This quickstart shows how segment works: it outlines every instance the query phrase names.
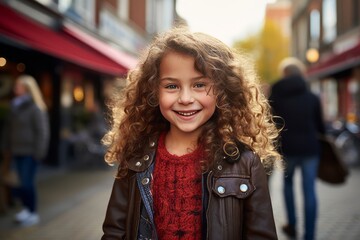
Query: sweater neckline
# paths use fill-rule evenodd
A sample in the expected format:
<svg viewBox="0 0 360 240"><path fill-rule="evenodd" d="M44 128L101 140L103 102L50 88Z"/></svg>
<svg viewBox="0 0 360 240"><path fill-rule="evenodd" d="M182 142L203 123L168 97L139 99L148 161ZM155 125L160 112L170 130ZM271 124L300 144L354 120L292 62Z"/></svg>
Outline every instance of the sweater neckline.
<svg viewBox="0 0 360 240"><path fill-rule="evenodd" d="M199 161L204 156L202 147L198 146L195 150L180 156L171 153L166 149L165 142L166 133L162 133L159 138L158 143L158 154L160 154L163 160L174 161L181 163L192 161Z"/></svg>

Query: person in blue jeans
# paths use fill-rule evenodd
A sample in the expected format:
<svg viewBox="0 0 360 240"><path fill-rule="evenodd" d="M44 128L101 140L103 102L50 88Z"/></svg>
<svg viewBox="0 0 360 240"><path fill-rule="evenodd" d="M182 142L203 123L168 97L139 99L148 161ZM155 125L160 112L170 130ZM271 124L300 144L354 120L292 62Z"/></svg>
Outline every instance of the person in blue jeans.
<svg viewBox="0 0 360 240"><path fill-rule="evenodd" d="M284 198L286 207L287 219L287 224L282 227L283 232L290 237L296 237L297 233L296 227L297 223L293 178L296 168L300 168L302 176L302 187L304 203L304 224L305 232L304 239L309 240L314 239L316 235L317 199L315 185L320 157L320 146L317 135L326 133L322 115L321 104L319 98L308 89L304 76L305 68L303 64L297 59L293 58L286 58L281 62L280 67L283 77L272 86L269 101L275 116L278 116L277 121L278 126L282 129L280 136L280 149L285 161L284 182Z"/></svg>
<svg viewBox="0 0 360 240"><path fill-rule="evenodd" d="M47 109L36 81L32 76L26 75L21 75L16 79L13 90L14 94L14 98L11 102L11 108L5 130L5 149L10 152L12 160L12 165L16 171L19 182L17 186L13 187L14 197L20 200L23 208L20 212L15 215L15 221L22 226L30 226L38 223L40 220L37 210L37 193L35 185L37 167L40 161L46 156L49 140L49 124L48 120Z"/></svg>

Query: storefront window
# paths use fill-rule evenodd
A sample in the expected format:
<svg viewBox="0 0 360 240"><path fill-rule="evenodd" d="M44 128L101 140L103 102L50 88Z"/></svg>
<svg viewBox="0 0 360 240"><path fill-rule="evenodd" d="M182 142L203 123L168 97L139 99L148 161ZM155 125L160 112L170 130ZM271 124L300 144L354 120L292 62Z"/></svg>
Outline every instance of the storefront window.
<svg viewBox="0 0 360 240"><path fill-rule="evenodd" d="M64 108L68 108L72 106L73 102L72 91L73 85L71 80L67 78L64 78L63 81L61 93L61 106Z"/></svg>
<svg viewBox="0 0 360 240"><path fill-rule="evenodd" d="M351 98L350 107L350 115L354 117L349 121L358 122L359 122L360 112L360 81L357 79L355 78L351 78L349 82L348 89Z"/></svg>
<svg viewBox="0 0 360 240"><path fill-rule="evenodd" d="M337 90L338 86L337 85L337 81L334 79L327 79L323 81L323 94L322 96L323 110L325 121L329 121L329 122L337 120L338 114L338 94Z"/></svg>
<svg viewBox="0 0 360 240"><path fill-rule="evenodd" d="M84 99L84 91L82 86L75 86L73 90L73 96L76 102L82 102Z"/></svg>

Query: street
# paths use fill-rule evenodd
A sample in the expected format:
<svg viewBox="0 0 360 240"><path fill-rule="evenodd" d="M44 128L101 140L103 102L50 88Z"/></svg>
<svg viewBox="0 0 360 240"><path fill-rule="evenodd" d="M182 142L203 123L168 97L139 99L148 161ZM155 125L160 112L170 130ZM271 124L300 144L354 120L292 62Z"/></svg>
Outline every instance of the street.
<svg viewBox="0 0 360 240"><path fill-rule="evenodd" d="M12 221L13 215L19 208L12 209L5 215L0 215L0 239L5 240L62 240L66 239L77 240L99 240L102 234L101 226L105 215L105 211L113 181L114 169L104 169L98 170L93 168L85 170L78 170L50 171L39 178L39 212L42 220L39 225L27 228L18 228ZM359 202L360 192L360 169L352 169L346 185L331 185L318 181L317 185L319 200L319 215L317 239L322 240L355 240L360 239L360 206ZM282 183L280 172L274 172L270 181L270 187L279 240L288 239L281 233L281 227L285 222L285 217L281 192ZM301 227L303 217L301 209L301 192L299 186L300 176L298 171L295 176L297 185L296 191L297 195L299 215L299 235L302 234Z"/></svg>
<svg viewBox="0 0 360 240"><path fill-rule="evenodd" d="M360 239L360 206L359 202L360 192L360 168L351 169L346 183L342 185L331 185L318 180L316 185L318 194L318 212L317 235L317 240L356 240ZM275 172L270 183L274 213L278 234L279 240L287 239L283 234L280 227L285 224L285 215L282 194L282 177L279 172ZM300 171L298 170L295 176L295 181L296 187L295 191L297 207L298 221L298 236L302 236L303 217L302 204L302 193L300 188L301 184Z"/></svg>

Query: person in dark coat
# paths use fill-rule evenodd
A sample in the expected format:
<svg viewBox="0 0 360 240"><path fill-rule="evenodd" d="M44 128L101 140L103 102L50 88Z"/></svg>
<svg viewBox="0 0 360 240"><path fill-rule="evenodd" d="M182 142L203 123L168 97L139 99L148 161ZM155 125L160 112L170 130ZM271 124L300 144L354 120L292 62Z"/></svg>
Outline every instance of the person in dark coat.
<svg viewBox="0 0 360 240"><path fill-rule="evenodd" d="M280 149L284 157L286 165L286 169L284 173L284 196L288 223L281 229L290 237L296 237L296 226L297 222L293 182L293 176L297 167L301 168L302 178L302 186L304 202L304 221L305 235L304 239L310 240L315 238L315 233L317 213L317 200L315 184L320 156L320 146L318 140L318 134L325 134L325 127L323 121L321 105L319 98L308 89L304 76L304 67L299 60L292 58L288 58L283 60L280 66L283 77L272 86L269 101L275 116L278 116L277 121L278 126L282 128L280 142Z"/></svg>
<svg viewBox="0 0 360 240"><path fill-rule="evenodd" d="M16 170L19 183L13 187L13 191L14 197L19 199L22 205L23 209L15 215L15 221L21 226L31 226L39 223L40 219L37 210L37 201L36 174L39 163L45 157L47 153L50 134L49 121L47 112L47 108L36 80L31 75L21 75L15 80L13 91L15 96L11 103L11 109L8 118L4 136L6 138L4 149L10 152L12 164Z"/></svg>

